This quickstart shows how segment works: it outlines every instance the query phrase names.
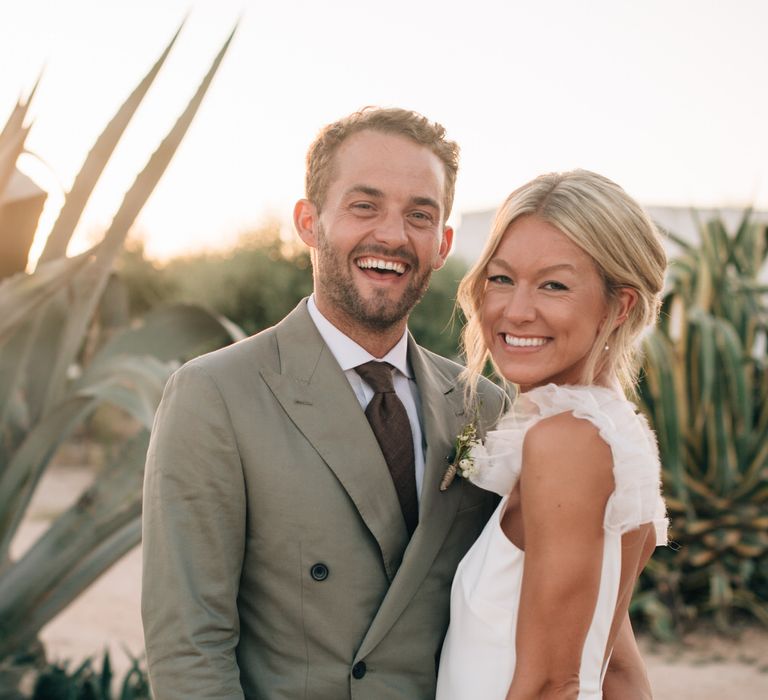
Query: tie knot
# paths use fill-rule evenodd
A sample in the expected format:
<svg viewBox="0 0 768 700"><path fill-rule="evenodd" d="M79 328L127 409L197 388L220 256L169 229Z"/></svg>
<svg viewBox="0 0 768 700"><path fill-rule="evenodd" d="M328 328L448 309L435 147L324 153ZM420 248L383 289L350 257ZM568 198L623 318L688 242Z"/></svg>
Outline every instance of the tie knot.
<svg viewBox="0 0 768 700"><path fill-rule="evenodd" d="M393 367L389 363L377 361L370 361L356 367L355 370L372 389L376 393L386 393L394 391L393 380L391 371Z"/></svg>

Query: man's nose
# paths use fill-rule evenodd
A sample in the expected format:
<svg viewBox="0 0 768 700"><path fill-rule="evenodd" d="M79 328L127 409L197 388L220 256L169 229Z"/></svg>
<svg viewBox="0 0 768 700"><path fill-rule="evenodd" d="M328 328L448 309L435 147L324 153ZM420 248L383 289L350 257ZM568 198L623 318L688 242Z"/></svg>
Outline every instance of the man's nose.
<svg viewBox="0 0 768 700"><path fill-rule="evenodd" d="M379 242L390 247L398 247L407 242L407 223L404 217L398 211L389 211L380 220L374 231L374 238Z"/></svg>

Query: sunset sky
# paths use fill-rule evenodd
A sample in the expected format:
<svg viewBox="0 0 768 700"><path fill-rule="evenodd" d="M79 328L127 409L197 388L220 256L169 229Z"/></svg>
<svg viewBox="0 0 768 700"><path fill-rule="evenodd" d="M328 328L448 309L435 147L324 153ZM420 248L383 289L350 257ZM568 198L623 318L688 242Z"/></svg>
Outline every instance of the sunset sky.
<svg viewBox="0 0 768 700"><path fill-rule="evenodd" d="M583 167L611 176L644 204L768 206L768 3L757 0L584 0L506 0L396 0L370 4L356 0L281 0L277 2L158 0L27 0L0 4L0 121L4 120L18 95L28 90L45 64L45 74L32 110L35 124L27 145L35 154L20 165L51 193L45 221L51 221L95 137L162 50L186 14L190 16L176 46L93 197L70 252L83 248L109 221L129 185L183 107L238 17L242 17L239 32L185 141L135 226L151 255L161 257L230 244L242 232L275 217L287 222L294 201L302 195L305 150L323 124L367 104L410 107L444 124L463 149L453 222L459 224L461 212L495 207L510 190L541 172Z"/></svg>

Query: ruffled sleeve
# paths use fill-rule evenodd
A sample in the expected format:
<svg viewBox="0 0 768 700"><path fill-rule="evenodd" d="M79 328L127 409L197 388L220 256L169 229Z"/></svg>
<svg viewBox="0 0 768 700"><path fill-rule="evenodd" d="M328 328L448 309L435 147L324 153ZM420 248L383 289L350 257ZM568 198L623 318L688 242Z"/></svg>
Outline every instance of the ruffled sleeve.
<svg viewBox="0 0 768 700"><path fill-rule="evenodd" d="M550 384L532 390L518 397L512 408L500 421L496 429L487 434L485 444L472 449L472 457L475 461L475 473L469 478L480 487L504 495L510 492L519 478L524 434L538 420L565 412L572 412L574 416L592 422L612 451L615 489L606 506L604 528L622 534L637 528L646 523L654 523L657 545L666 544L668 523L660 490L660 464L656 440L644 417L637 413L635 406L618 393L608 388L592 386L561 386Z"/></svg>

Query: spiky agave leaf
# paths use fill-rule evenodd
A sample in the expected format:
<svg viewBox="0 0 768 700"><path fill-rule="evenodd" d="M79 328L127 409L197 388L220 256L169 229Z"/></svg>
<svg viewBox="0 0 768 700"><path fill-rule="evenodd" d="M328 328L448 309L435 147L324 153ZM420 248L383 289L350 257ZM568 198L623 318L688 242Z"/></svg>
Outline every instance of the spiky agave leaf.
<svg viewBox="0 0 768 700"><path fill-rule="evenodd" d="M5 138L22 130L25 125L29 108L40 84L43 74L42 70L26 98L21 97L19 98L3 128L0 132L0 142Z"/></svg>
<svg viewBox="0 0 768 700"><path fill-rule="evenodd" d="M31 125L26 124L26 119L29 107L40 83L42 76L42 71L26 99L20 98L17 102L8 119L0 132L0 200L8 184L15 168L19 155L23 152L26 139Z"/></svg>
<svg viewBox="0 0 768 700"><path fill-rule="evenodd" d="M124 132L165 62L183 27L183 21L161 55L129 96L123 103L94 143L74 181L72 188L66 196L64 204L48 237L40 259L41 263L65 256L67 248L78 222L95 186L102 174Z"/></svg>
<svg viewBox="0 0 768 700"><path fill-rule="evenodd" d="M757 618L768 618L768 596L757 595L755 573L764 563L768 572L768 519L760 515L768 497L768 364L765 357L754 357L753 347L766 312L766 298L755 278L765 259L766 228L750 223L746 213L735 235L730 237L721 221L708 222L701 227L702 242L698 249L687 249L671 269L665 308L684 308L683 332L673 334L670 322L662 323L646 341L645 374L639 395L658 435L661 452L671 520L670 536L679 546L678 551L659 551L645 578L655 583L642 593L653 598L655 587L666 581L676 592L665 604L686 609L686 614L672 610L674 619L688 619L690 611L709 615L724 629L734 608L750 609ZM683 377L682 395L689 406L687 420L673 421L681 393L670 388L674 377ZM669 573L677 569L680 573L676 579Z"/></svg>
<svg viewBox="0 0 768 700"><path fill-rule="evenodd" d="M218 53L194 95L183 112L128 191L102 241L96 248L94 264L72 288L72 296L66 310L66 321L62 330L59 348L45 379L41 402L44 411L62 395L66 382L66 374L80 347L81 342L109 276L115 258L122 247L130 227L167 167L191 124L234 36L234 29ZM38 387L42 382L42 378L38 377Z"/></svg>
<svg viewBox="0 0 768 700"><path fill-rule="evenodd" d="M29 132L29 127L22 127L17 131L9 134L0 140L0 197L4 193L12 177L16 167L16 162L23 151L26 138Z"/></svg>
<svg viewBox="0 0 768 700"><path fill-rule="evenodd" d="M148 430L142 430L81 496L73 506L55 520L44 534L13 567L6 570L0 578L0 630L0 658L32 640L40 629L106 570L140 541L140 516L143 466L149 435Z"/></svg>
<svg viewBox="0 0 768 700"><path fill-rule="evenodd" d="M87 265L92 255L92 250L75 257L59 259L43 266L33 275L21 273L0 281L0 353L4 344L11 336L16 334L29 317L56 294L68 285L83 267Z"/></svg>
<svg viewBox="0 0 768 700"><path fill-rule="evenodd" d="M159 401L164 381L172 369L166 364L147 358L128 366L129 360L118 357L113 364L122 363L121 374L114 373L103 378L97 375L92 383L79 389L35 424L13 455L0 480L0 561L7 561L10 545L38 483L55 452L100 405L109 404L123 410L147 428L151 427L154 409Z"/></svg>
<svg viewBox="0 0 768 700"><path fill-rule="evenodd" d="M0 419L0 455L4 468L0 475L0 658L28 642L46 623L127 550L138 542L141 480L149 423L171 363L136 357L137 341L128 333L116 335L96 352L93 369L86 367L78 380L69 373L78 364L86 335L111 274L112 263L132 223L167 166L195 114L233 36L229 37L189 104L127 194L102 242L92 249L81 266L56 278L63 285L43 301L35 302L31 319L12 325L2 357L4 375L18 377L7 390L12 410ZM36 484L57 448L88 415L105 402L120 407L144 426L115 462L18 562L10 562L7 550ZM176 350L181 358L206 343L226 336L227 324L212 322L197 315L176 311L187 320L181 321L179 338L157 341L152 348L165 358ZM43 265L40 274L53 269ZM41 279L35 273L33 286Z"/></svg>
<svg viewBox="0 0 768 700"><path fill-rule="evenodd" d="M98 352L79 378L71 382L68 395L57 407L36 423L9 461L8 466L0 476L0 558L7 552L36 486L53 454L81 423L105 403L120 408L149 430L165 383L177 361L228 343L233 340L228 327L204 308L185 305L173 305L150 314L144 322L123 330Z"/></svg>

